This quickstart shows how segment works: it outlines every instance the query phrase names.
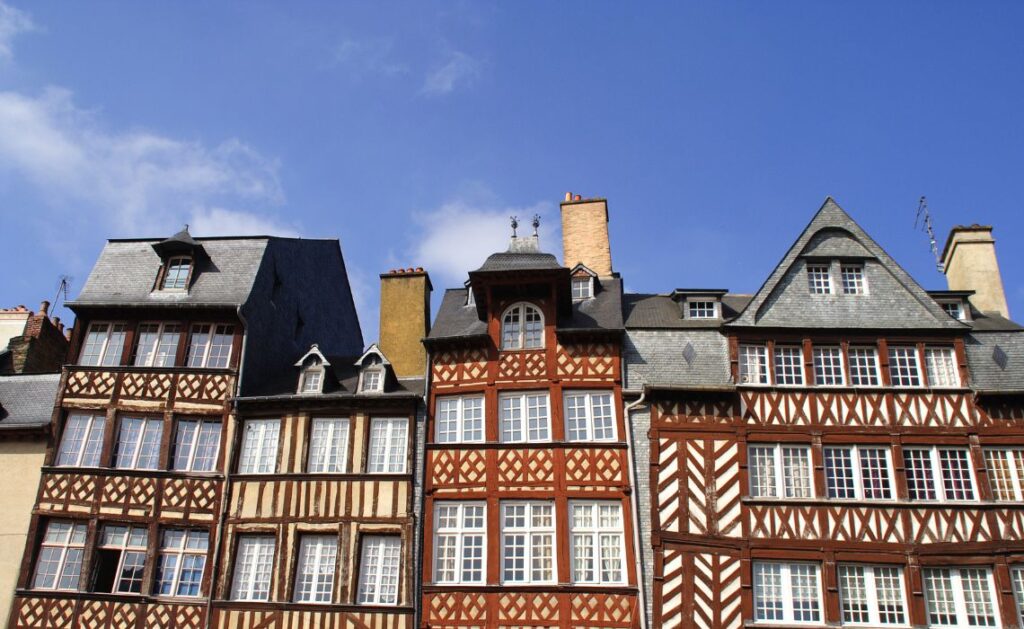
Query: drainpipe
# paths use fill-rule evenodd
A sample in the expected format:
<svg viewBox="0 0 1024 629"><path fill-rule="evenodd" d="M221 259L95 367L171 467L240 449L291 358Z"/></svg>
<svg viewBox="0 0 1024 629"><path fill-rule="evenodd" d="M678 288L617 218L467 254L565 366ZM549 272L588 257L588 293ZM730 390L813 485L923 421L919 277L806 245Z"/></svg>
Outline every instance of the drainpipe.
<svg viewBox="0 0 1024 629"><path fill-rule="evenodd" d="M639 567L638 592L641 627L648 627L646 608L646 597L644 583L644 561L640 543L641 535L640 526L641 522L636 479L635 461L632 434L632 423L630 419L630 412L644 403L646 395L646 386L638 399L624 407L624 418L627 424L626 436L628 449L632 463L629 467L629 477L631 486L634 490L630 492L631 501L635 523L633 540L634 552Z"/></svg>
<svg viewBox="0 0 1024 629"><path fill-rule="evenodd" d="M426 444L429 439L427 421L429 414L430 386L432 357L429 347L426 351L426 362L424 376L424 386L423 401L424 421L423 444L417 444L417 450L421 451L423 456L422 462L418 463L419 483L420 487L419 506L419 517L413 512L414 539L418 539L417 557L414 563L413 595L414 615L413 629L417 629L421 626L423 613L422 599L423 573L424 569L423 562L426 542L423 525L427 516L425 512ZM417 474L414 473L414 487L417 480Z"/></svg>

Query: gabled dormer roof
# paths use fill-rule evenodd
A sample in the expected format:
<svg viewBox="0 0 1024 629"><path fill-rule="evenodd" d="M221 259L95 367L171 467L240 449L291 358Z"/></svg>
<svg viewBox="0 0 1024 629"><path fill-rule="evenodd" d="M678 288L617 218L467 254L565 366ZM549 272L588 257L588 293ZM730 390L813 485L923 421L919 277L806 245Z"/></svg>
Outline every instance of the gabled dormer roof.
<svg viewBox="0 0 1024 629"><path fill-rule="evenodd" d="M386 366L390 366L390 363L382 351L381 351L376 343L371 345L353 364L358 367L363 367L367 358L373 355L377 356L381 359L381 363Z"/></svg>
<svg viewBox="0 0 1024 629"><path fill-rule="evenodd" d="M598 277L596 273L588 267L582 263L579 263L570 270L570 275L574 277L578 276L581 272L586 274L594 278Z"/></svg>
<svg viewBox="0 0 1024 629"><path fill-rule="evenodd" d="M931 329L966 330L967 326L949 317L918 283L869 236L832 198L828 196L824 203L746 307L728 326L800 328ZM867 294L858 295L831 294L809 294L804 270L807 261L824 259L860 260L864 262L868 285Z"/></svg>
<svg viewBox="0 0 1024 629"><path fill-rule="evenodd" d="M168 238L153 244L152 247L161 258L165 258L174 255L188 254L197 257L205 253L203 246L190 235L187 224L185 228Z"/></svg>
<svg viewBox="0 0 1024 629"><path fill-rule="evenodd" d="M320 364L324 366L329 366L331 364L323 353L319 349L318 344L314 343L311 347L294 365L296 367L302 367L310 356L318 358Z"/></svg>

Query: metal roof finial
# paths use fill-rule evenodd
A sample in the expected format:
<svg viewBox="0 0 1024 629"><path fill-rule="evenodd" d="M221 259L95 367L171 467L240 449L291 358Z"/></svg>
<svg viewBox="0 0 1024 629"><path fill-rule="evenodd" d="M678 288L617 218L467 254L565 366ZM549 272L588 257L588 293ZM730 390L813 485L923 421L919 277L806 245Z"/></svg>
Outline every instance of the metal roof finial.
<svg viewBox="0 0 1024 629"><path fill-rule="evenodd" d="M516 231L518 227L518 216L510 216L512 231L512 237L514 238L518 236Z"/></svg>
<svg viewBox="0 0 1024 629"><path fill-rule="evenodd" d="M538 236L538 231L540 223L540 218L539 214L535 214L533 218L532 224L534 231L533 236L536 237Z"/></svg>

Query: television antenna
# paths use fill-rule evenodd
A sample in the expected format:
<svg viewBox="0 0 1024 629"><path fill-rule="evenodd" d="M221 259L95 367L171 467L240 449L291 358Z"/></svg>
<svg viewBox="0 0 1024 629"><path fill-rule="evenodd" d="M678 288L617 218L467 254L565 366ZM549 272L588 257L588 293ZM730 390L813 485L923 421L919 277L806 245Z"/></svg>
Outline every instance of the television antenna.
<svg viewBox="0 0 1024 629"><path fill-rule="evenodd" d="M69 287L74 278L67 275L60 275L58 279L58 286L51 312L54 312L58 306L59 300L63 295L65 303L67 300Z"/></svg>
<svg viewBox="0 0 1024 629"><path fill-rule="evenodd" d="M935 259L937 271L943 272L943 265L940 259L933 227L932 217L927 205L926 196L920 196L919 203L916 213L914 228L918 229L919 224L928 235L930 244L931 251Z"/></svg>

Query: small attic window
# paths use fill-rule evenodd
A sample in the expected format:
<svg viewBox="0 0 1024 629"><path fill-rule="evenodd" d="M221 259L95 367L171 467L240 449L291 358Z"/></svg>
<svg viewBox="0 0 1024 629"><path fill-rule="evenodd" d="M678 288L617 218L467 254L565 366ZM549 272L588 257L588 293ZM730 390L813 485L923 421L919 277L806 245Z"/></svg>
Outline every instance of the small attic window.
<svg viewBox="0 0 1024 629"><path fill-rule="evenodd" d="M471 286L467 285L467 295L466 306L475 306L475 299L474 292Z"/></svg>
<svg viewBox="0 0 1024 629"><path fill-rule="evenodd" d="M308 394L311 393L319 393L322 391L323 379L323 374L322 370L316 369L309 369L303 373L300 393Z"/></svg>
<svg viewBox="0 0 1024 629"><path fill-rule="evenodd" d="M183 290L187 288L192 268L192 258L189 256L176 256L168 259L163 268L163 277L160 284L161 290Z"/></svg>
<svg viewBox="0 0 1024 629"><path fill-rule="evenodd" d="M573 301L578 301L592 298L594 296L593 283L593 278L588 276L583 277L574 277L571 281L571 292Z"/></svg>
<svg viewBox="0 0 1024 629"><path fill-rule="evenodd" d="M955 319L960 320L965 320L965 310L961 302L957 301L953 301L949 302L944 302L941 304L945 312Z"/></svg>
<svg viewBox="0 0 1024 629"><path fill-rule="evenodd" d="M302 395L322 394L326 378L326 367L331 365L319 350L317 344L313 344L310 349L294 366L300 368L297 389L297 393Z"/></svg>
<svg viewBox="0 0 1024 629"><path fill-rule="evenodd" d="M832 294L833 291L829 264L807 264L807 271L808 285L810 294Z"/></svg>
<svg viewBox="0 0 1024 629"><path fill-rule="evenodd" d="M366 357L359 379L358 391L362 393L379 393L383 392L384 377L384 364L379 355L371 354Z"/></svg>
<svg viewBox="0 0 1024 629"><path fill-rule="evenodd" d="M687 317L690 319L712 319L717 318L717 302L713 300L689 300L687 303Z"/></svg>

